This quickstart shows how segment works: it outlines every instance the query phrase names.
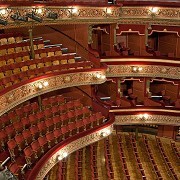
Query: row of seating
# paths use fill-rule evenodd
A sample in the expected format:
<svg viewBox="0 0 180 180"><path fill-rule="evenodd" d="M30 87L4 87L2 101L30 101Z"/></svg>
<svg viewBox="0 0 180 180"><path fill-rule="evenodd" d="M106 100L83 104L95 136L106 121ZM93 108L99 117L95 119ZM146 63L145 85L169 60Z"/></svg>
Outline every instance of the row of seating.
<svg viewBox="0 0 180 180"><path fill-rule="evenodd" d="M76 151L75 162L75 179L78 180L83 180L83 169L82 171L83 165L83 149L78 149L80 150Z"/></svg>
<svg viewBox="0 0 180 180"><path fill-rule="evenodd" d="M22 52L9 54L7 55L1 56L0 61L0 67L11 64L22 62L29 60L30 60L30 55L28 51L24 52Z"/></svg>
<svg viewBox="0 0 180 180"><path fill-rule="evenodd" d="M33 60L31 59L30 58L30 52L28 51L23 51L25 52L20 52L16 53L8 54L1 56L0 63L0 67L7 65L18 63L30 60ZM35 59L50 57L55 56L60 56L62 55L61 48L59 47L50 47L52 48L48 48L38 49L34 51L35 53Z"/></svg>
<svg viewBox="0 0 180 180"><path fill-rule="evenodd" d="M97 159L97 143L93 143L95 144L91 144L90 147L90 159L91 173L91 180L98 180L99 178L98 179L98 174Z"/></svg>
<svg viewBox="0 0 180 180"><path fill-rule="evenodd" d="M28 41L24 42L21 42L9 44L5 44L0 46L0 55L2 56L8 54L17 53L21 52L30 51L30 42ZM34 42L33 40L34 50L44 48L44 44L43 40L35 40Z"/></svg>
<svg viewBox="0 0 180 180"><path fill-rule="evenodd" d="M40 76L51 73L60 72L68 71L70 70L87 69L91 68L92 64L93 63L86 61L88 62L81 62L70 64L66 64L54 65L46 67L39 68L35 68L36 64L33 64L34 68L35 69L26 70L28 71L23 71L17 74L13 74L8 77L3 77L5 78L0 79L0 90L2 90L4 89L12 86L26 80Z"/></svg>
<svg viewBox="0 0 180 180"><path fill-rule="evenodd" d="M21 33L7 33L5 34L0 34L0 45L10 44L15 43L22 42L23 38L23 37Z"/></svg>
<svg viewBox="0 0 180 180"><path fill-rule="evenodd" d="M176 180L178 180L178 177L175 171L174 172L174 168L173 168L171 163L165 152L162 144L160 138L156 137L156 141L161 154L163 158L168 169L171 173L172 177Z"/></svg>
<svg viewBox="0 0 180 180"><path fill-rule="evenodd" d="M57 179L60 180L66 180L67 168L67 159L65 158L61 160L58 164Z"/></svg>
<svg viewBox="0 0 180 180"><path fill-rule="evenodd" d="M62 55L61 47L57 46L58 47L43 48L39 49L35 49L34 51L35 55L35 59L41 58L45 57L58 56Z"/></svg>
<svg viewBox="0 0 180 180"><path fill-rule="evenodd" d="M130 134L130 139L133 150L134 156L135 154L136 164L138 169L141 175L143 180L146 180L147 178L144 171L141 160L140 159L137 148L136 141L136 140L133 134Z"/></svg>
<svg viewBox="0 0 180 180"><path fill-rule="evenodd" d="M124 154L124 151L122 146L123 142L122 144L122 139L120 134L117 134L118 144L117 142L118 146L118 150L119 156L120 157L123 170L125 176L127 180L130 180L130 177L129 172L127 167L126 158Z"/></svg>
<svg viewBox="0 0 180 180"><path fill-rule="evenodd" d="M45 111L38 116L40 114L31 114L30 113L29 118L22 118L22 120L14 123L5 127L5 128L0 131L1 143L1 150L5 149L6 147L5 145L8 139L12 139L15 135L15 139L20 133L24 136L28 135L26 130L28 130L31 134L34 140L36 138L40 135L44 135L47 132L58 129L73 122L74 123L69 126L75 125L76 122L85 118L83 123L89 120L88 118L90 115L90 111L85 107L83 107L83 109L76 110L67 112L68 113L62 114L54 115L51 110L52 109L48 109L48 111ZM95 116L101 116L96 113ZM94 117L92 116L92 118L96 118ZM43 113L46 112L48 113ZM93 125L92 123L91 126ZM40 134L39 133L40 130Z"/></svg>
<svg viewBox="0 0 180 180"><path fill-rule="evenodd" d="M32 131L27 129L22 132L22 136L21 134L16 135L15 138L8 141L8 149L10 153L11 159L11 161L15 161L18 164L19 168L25 164L26 164L30 167L36 163L38 159L42 157L47 151L58 143L59 143L71 136L87 130L92 128L98 125L97 121L100 119L97 119L96 114L94 114L90 116L90 117L82 119L73 123L69 123L68 125L63 125L61 128L57 129L56 128L51 131L48 130L47 127L36 128L36 126L31 127L36 129L35 132Z"/></svg>
<svg viewBox="0 0 180 180"><path fill-rule="evenodd" d="M172 142L171 140L171 146L175 153L178 159L180 160L180 154L178 148L176 146L175 142Z"/></svg>
<svg viewBox="0 0 180 180"><path fill-rule="evenodd" d="M153 154L149 145L147 136L145 135L141 136L143 137L143 142L146 148L146 152L148 153L149 160L150 160L153 167L153 171L154 171L158 179L161 180L163 179L161 174L158 168L157 163L156 163L154 158L153 155Z"/></svg>
<svg viewBox="0 0 180 180"><path fill-rule="evenodd" d="M35 69L40 68L52 66L57 65L59 65L75 63L74 55L73 57L68 55L61 55L63 56L49 57L38 59L31 60L23 62L16 63L8 65L7 65L0 67L0 79L6 77L24 72Z"/></svg>
<svg viewBox="0 0 180 180"><path fill-rule="evenodd" d="M111 156L110 149L109 139L106 139L104 140L105 146L104 145L105 151L105 160L106 164L105 162L106 166L108 180L114 179L114 172L111 160Z"/></svg>

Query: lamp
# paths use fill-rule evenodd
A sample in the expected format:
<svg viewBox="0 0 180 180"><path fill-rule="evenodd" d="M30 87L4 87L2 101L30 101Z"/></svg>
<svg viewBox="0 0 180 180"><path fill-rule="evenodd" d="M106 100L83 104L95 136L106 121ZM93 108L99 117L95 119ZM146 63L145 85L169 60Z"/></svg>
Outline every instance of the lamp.
<svg viewBox="0 0 180 180"><path fill-rule="evenodd" d="M43 19L35 14L35 12L31 12L33 13L27 13L27 17L28 17L36 21L41 23L43 20Z"/></svg>
<svg viewBox="0 0 180 180"><path fill-rule="evenodd" d="M47 18L53 19L54 20L58 18L58 14L53 12L49 12L47 16Z"/></svg>
<svg viewBox="0 0 180 180"><path fill-rule="evenodd" d="M95 75L95 78L100 79L106 79L106 76L97 72Z"/></svg>
<svg viewBox="0 0 180 180"><path fill-rule="evenodd" d="M101 132L100 136L103 137L105 137L111 134L111 131L108 129L106 129L102 132Z"/></svg>
<svg viewBox="0 0 180 180"><path fill-rule="evenodd" d="M149 115L146 113L144 114L139 114L139 118L142 120L144 120L148 119Z"/></svg>
<svg viewBox="0 0 180 180"><path fill-rule="evenodd" d="M28 21L28 17L26 16L20 16L20 14L18 13L16 13L10 16L15 22L15 20L27 22Z"/></svg>
<svg viewBox="0 0 180 180"><path fill-rule="evenodd" d="M47 81L43 81L45 82L38 82L34 85L36 86L38 90L40 90L48 86L49 84L49 82Z"/></svg>
<svg viewBox="0 0 180 180"><path fill-rule="evenodd" d="M141 71L142 71L143 68L141 67L136 66L132 66L132 72L137 73Z"/></svg>

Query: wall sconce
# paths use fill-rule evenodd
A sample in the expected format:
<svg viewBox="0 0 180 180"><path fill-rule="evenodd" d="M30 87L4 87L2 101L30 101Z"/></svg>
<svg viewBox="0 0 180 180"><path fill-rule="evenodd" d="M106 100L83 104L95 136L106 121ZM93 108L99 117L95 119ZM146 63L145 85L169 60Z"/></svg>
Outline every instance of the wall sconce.
<svg viewBox="0 0 180 180"><path fill-rule="evenodd" d="M5 15L7 13L7 9L0 9L0 13L1 15Z"/></svg>
<svg viewBox="0 0 180 180"><path fill-rule="evenodd" d="M48 81L43 81L45 82L39 82L35 84L37 85L34 85L38 88L36 89L40 89L39 90L44 88L48 86L49 85Z"/></svg>
<svg viewBox="0 0 180 180"><path fill-rule="evenodd" d="M54 20L58 18L58 14L53 12L49 12L47 16L47 18L53 19Z"/></svg>
<svg viewBox="0 0 180 180"><path fill-rule="evenodd" d="M111 131L108 129L104 130L103 132L101 132L100 136L103 137L105 137L111 134Z"/></svg>
<svg viewBox="0 0 180 180"><path fill-rule="evenodd" d="M28 17L36 21L41 23L43 20L43 19L35 14L35 12L31 12L33 13L27 13L27 17Z"/></svg>
<svg viewBox="0 0 180 180"><path fill-rule="evenodd" d="M141 72L143 68L141 67L136 66L132 66L132 72L136 73Z"/></svg>
<svg viewBox="0 0 180 180"><path fill-rule="evenodd" d="M64 153L60 153L57 157L58 162L59 161L62 160L62 159L67 157L68 155L68 153L66 152L62 152Z"/></svg>
<svg viewBox="0 0 180 180"><path fill-rule="evenodd" d="M43 10L42 8L38 8L34 11L38 14L42 14Z"/></svg>
<svg viewBox="0 0 180 180"><path fill-rule="evenodd" d="M22 21L27 22L28 21L28 17L26 16L21 16L18 12L10 16L14 21L18 20L16 21Z"/></svg>
<svg viewBox="0 0 180 180"><path fill-rule="evenodd" d="M99 73L96 73L95 76L95 78L100 79L106 79L106 76Z"/></svg>
<svg viewBox="0 0 180 180"><path fill-rule="evenodd" d="M139 114L139 118L142 120L147 120L149 116L146 112L145 114Z"/></svg>
<svg viewBox="0 0 180 180"><path fill-rule="evenodd" d="M78 10L77 8L72 8L72 14L77 14Z"/></svg>
<svg viewBox="0 0 180 180"><path fill-rule="evenodd" d="M107 14L111 14L112 12L113 11L109 8L106 9Z"/></svg>
<svg viewBox="0 0 180 180"><path fill-rule="evenodd" d="M157 15L159 8L157 7L151 7L150 9L149 7L150 14L153 18Z"/></svg>

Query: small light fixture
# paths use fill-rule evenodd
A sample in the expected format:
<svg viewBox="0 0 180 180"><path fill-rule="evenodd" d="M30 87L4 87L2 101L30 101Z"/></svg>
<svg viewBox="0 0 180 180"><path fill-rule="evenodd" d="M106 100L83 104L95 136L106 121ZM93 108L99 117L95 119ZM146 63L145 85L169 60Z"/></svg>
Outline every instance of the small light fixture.
<svg viewBox="0 0 180 180"><path fill-rule="evenodd" d="M36 11L37 14L42 14L43 10L42 8L37 8Z"/></svg>
<svg viewBox="0 0 180 180"><path fill-rule="evenodd" d="M44 86L40 83L38 86L39 89L42 89L43 87Z"/></svg>
<svg viewBox="0 0 180 180"><path fill-rule="evenodd" d="M72 14L77 14L78 10L77 8L72 8Z"/></svg>
<svg viewBox="0 0 180 180"><path fill-rule="evenodd" d="M100 137L105 137L111 134L111 131L108 129L104 130L103 133L102 131L100 135L102 136Z"/></svg>
<svg viewBox="0 0 180 180"><path fill-rule="evenodd" d="M139 114L139 118L142 120L144 120L148 119L149 115L146 113L144 114Z"/></svg>
<svg viewBox="0 0 180 180"><path fill-rule="evenodd" d="M108 13L106 14L111 14L112 12L113 11L109 8L107 8L106 12Z"/></svg>
<svg viewBox="0 0 180 180"><path fill-rule="evenodd" d="M69 153L65 152L62 154L64 159L65 158L69 155L67 154Z"/></svg>
<svg viewBox="0 0 180 180"><path fill-rule="evenodd" d="M137 73L142 71L144 69L142 67L134 66L132 66L132 72Z"/></svg>
<svg viewBox="0 0 180 180"><path fill-rule="evenodd" d="M59 161L63 160L62 159L62 158L59 154L57 157L58 162Z"/></svg>
<svg viewBox="0 0 180 180"><path fill-rule="evenodd" d="M5 9L0 9L0 13L1 15L5 15L7 12L7 10Z"/></svg>
<svg viewBox="0 0 180 180"><path fill-rule="evenodd" d="M43 82L43 84L46 88L49 84L48 81L44 81L46 82Z"/></svg>
<svg viewBox="0 0 180 180"><path fill-rule="evenodd" d="M156 7L151 7L150 9L151 13L157 13L158 12L158 8Z"/></svg>
<svg viewBox="0 0 180 180"><path fill-rule="evenodd" d="M95 76L97 79L106 79L106 76L99 73L96 73Z"/></svg>

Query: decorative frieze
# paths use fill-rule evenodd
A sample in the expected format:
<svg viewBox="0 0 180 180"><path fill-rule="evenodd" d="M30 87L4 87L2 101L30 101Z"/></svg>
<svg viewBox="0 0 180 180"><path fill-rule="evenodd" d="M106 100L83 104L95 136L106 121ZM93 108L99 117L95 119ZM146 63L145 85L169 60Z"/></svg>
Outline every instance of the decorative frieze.
<svg viewBox="0 0 180 180"><path fill-rule="evenodd" d="M115 116L115 120L114 124L117 125L125 125L142 124L158 124L156 125L161 124L170 125L179 126L180 124L180 120L179 116L160 115L151 114L146 117L141 115L119 115Z"/></svg>
<svg viewBox="0 0 180 180"><path fill-rule="evenodd" d="M102 133L107 132L111 133L113 129L112 125L109 125L109 126L100 130L83 137L79 138L76 140L68 144L62 148L54 154L46 161L41 169L38 173L36 180L42 180L49 171L55 164L59 162L59 156L61 160L62 158L63 160L63 154L65 153L69 155L70 154L77 150L82 148L97 141L98 141L103 138ZM29 180L30 180L31 177L29 177Z"/></svg>
<svg viewBox="0 0 180 180"><path fill-rule="evenodd" d="M172 66L153 65L152 65L108 65L107 77L150 77L154 78L156 77L167 78L176 79L180 79L180 67ZM134 71L134 67L137 67L141 67L141 70L139 71Z"/></svg>
<svg viewBox="0 0 180 180"><path fill-rule="evenodd" d="M72 73L53 76L45 78L40 79L23 85L5 93L1 96L0 97L0 115L1 115L19 104L29 99L42 94L59 89L70 87L83 85L98 84L102 83L106 81L105 70L100 71L99 69L99 71L81 72ZM44 87L43 84L47 84Z"/></svg>
<svg viewBox="0 0 180 180"><path fill-rule="evenodd" d="M0 12L1 16L1 20L4 21L4 26L2 22L0 26L1 29L12 28L16 28L26 26L31 26L29 27L35 26L51 24L70 24L79 23L92 24L111 23L132 24L136 23L137 24L148 24L171 25L175 26L180 25L180 20L179 22L180 14L180 8L174 8L158 7L157 12L151 11L150 7L143 6L125 7L127 6L120 7L116 6L106 7L98 7L76 6L44 6L40 7L36 6L25 6L13 7L9 6L8 8L1 8Z"/></svg>

